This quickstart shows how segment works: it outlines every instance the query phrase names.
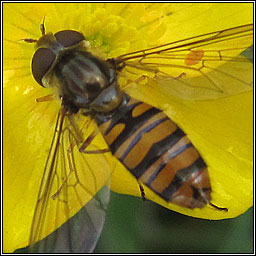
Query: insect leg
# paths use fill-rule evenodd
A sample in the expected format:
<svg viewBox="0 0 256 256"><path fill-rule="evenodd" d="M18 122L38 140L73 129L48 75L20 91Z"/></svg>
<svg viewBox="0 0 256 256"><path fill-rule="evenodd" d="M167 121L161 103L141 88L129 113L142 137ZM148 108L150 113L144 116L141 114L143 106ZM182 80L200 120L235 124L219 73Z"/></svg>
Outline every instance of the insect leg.
<svg viewBox="0 0 256 256"><path fill-rule="evenodd" d="M73 118L71 114L69 117L69 119L70 123L74 130L76 134L74 134L76 141L77 144L82 145L79 147L79 151L82 153L92 154L96 154L105 153L111 151L108 149L90 150L85 150L91 143L98 133L98 132L99 131L95 130L84 140L82 135L75 123ZM91 122L91 118L86 124L86 127L89 127Z"/></svg>
<svg viewBox="0 0 256 256"><path fill-rule="evenodd" d="M228 208L223 207L219 207L210 202L209 201L209 205L210 205L216 209L221 211L225 211L228 212Z"/></svg>
<svg viewBox="0 0 256 256"><path fill-rule="evenodd" d="M182 78L186 76L186 74L187 73L183 72L182 73L178 75L179 76L172 78L176 80L177 78L177 80Z"/></svg>
<svg viewBox="0 0 256 256"><path fill-rule="evenodd" d="M44 96L36 99L36 102L43 102L52 101L56 100L56 98L53 94L49 94L49 95Z"/></svg>
<svg viewBox="0 0 256 256"><path fill-rule="evenodd" d="M149 77L145 75L143 75L141 76L135 80L132 80L128 79L126 84L124 87L123 85L123 89L134 83L138 84L139 83L142 81L145 81L145 79L149 79Z"/></svg>
<svg viewBox="0 0 256 256"><path fill-rule="evenodd" d="M143 187L139 182L140 193L141 191L141 197L143 201L146 201L147 200L145 196L145 192Z"/></svg>
<svg viewBox="0 0 256 256"><path fill-rule="evenodd" d="M107 149L91 150L85 150L91 143L98 133L98 131L94 130L96 131L93 131L83 143L81 147L79 149L80 152L90 154L99 154L109 152L111 151L107 148Z"/></svg>

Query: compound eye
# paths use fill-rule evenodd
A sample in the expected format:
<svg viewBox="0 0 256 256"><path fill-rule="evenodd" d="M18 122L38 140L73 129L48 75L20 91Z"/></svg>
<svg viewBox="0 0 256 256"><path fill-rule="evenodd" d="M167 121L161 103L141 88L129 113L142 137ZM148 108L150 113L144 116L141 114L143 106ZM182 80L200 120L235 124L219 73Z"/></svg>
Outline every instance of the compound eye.
<svg viewBox="0 0 256 256"><path fill-rule="evenodd" d="M40 85L44 87L44 86L42 83L42 79L43 77L48 71L51 67L55 60L56 56L50 49L46 48L39 48L35 53L32 60L32 73L34 77L34 78Z"/></svg>
<svg viewBox="0 0 256 256"><path fill-rule="evenodd" d="M85 40L85 37L80 33L76 31L72 30L63 30L58 32L54 35L58 42L65 47L69 47L77 44Z"/></svg>

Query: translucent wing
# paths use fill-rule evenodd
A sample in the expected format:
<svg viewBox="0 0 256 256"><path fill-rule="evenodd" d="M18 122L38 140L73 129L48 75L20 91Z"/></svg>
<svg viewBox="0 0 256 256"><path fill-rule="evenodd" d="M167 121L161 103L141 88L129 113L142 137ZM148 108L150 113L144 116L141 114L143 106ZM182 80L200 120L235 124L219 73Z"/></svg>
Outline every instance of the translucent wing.
<svg viewBox="0 0 256 256"><path fill-rule="evenodd" d="M89 122L84 116L77 114L75 116L68 114L63 106L59 112L54 135L44 171L33 220L30 239L30 248L32 252L39 252L44 253L48 252L69 253L76 252L85 253L92 252L95 246L103 227L106 209L109 198L109 190L108 183L109 175L108 164L103 154L97 155L81 153L79 149L85 140L85 134L88 134ZM100 165L105 167L98 171Z"/></svg>
<svg viewBox="0 0 256 256"><path fill-rule="evenodd" d="M109 199L109 187L104 186L79 212L71 218L59 228L50 235L32 246L31 249L32 252L55 253L61 253L74 252L85 253L92 252L95 247L104 224L106 207Z"/></svg>
<svg viewBox="0 0 256 256"><path fill-rule="evenodd" d="M253 24L246 25L206 34L182 40L156 47L119 56L114 60L120 67L125 66L124 70L135 78L144 75L148 76L157 80L159 87L165 92L184 99L211 99L224 97L252 90L253 72L253 66L250 60L240 54L253 44Z"/></svg>

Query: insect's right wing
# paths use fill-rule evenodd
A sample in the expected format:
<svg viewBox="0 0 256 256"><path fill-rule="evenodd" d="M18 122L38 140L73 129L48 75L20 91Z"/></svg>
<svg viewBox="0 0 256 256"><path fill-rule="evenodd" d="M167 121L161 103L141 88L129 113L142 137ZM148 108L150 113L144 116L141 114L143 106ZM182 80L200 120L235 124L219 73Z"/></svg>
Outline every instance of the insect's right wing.
<svg viewBox="0 0 256 256"><path fill-rule="evenodd" d="M122 55L116 58L115 61L120 67L124 66L123 71L130 74L132 80L136 80L139 76L144 75L154 78L160 89L164 90L164 93L187 100L210 99L214 99L233 95L252 90L253 72L253 66L251 61L240 54L253 44L253 24L250 24L241 26L205 34L147 49Z"/></svg>
<svg viewBox="0 0 256 256"><path fill-rule="evenodd" d="M100 235L103 227L107 205L109 200L109 188L108 184L110 173L108 169L108 163L104 154L86 154L79 151L80 147L88 135L88 131L90 127L88 119L80 114L72 115L68 114L63 106L59 112L53 139L48 156L42 179L33 219L30 238L30 251L34 253L85 253L92 252ZM89 145L90 149L93 150L99 149L95 146Z"/></svg>

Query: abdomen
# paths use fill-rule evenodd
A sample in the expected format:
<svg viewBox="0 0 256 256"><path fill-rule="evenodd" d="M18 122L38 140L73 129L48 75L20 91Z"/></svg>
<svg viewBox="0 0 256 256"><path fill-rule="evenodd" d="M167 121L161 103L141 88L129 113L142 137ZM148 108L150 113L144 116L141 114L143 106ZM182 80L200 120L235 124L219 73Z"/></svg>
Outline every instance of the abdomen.
<svg viewBox="0 0 256 256"><path fill-rule="evenodd" d="M128 103L121 107L109 118L101 119L96 118L99 128L111 150L113 155L137 178L139 182L147 186L165 200L184 207L193 208L201 208L211 201L211 188L206 164L185 133L169 118L160 110L150 105L130 97L126 95Z"/></svg>

